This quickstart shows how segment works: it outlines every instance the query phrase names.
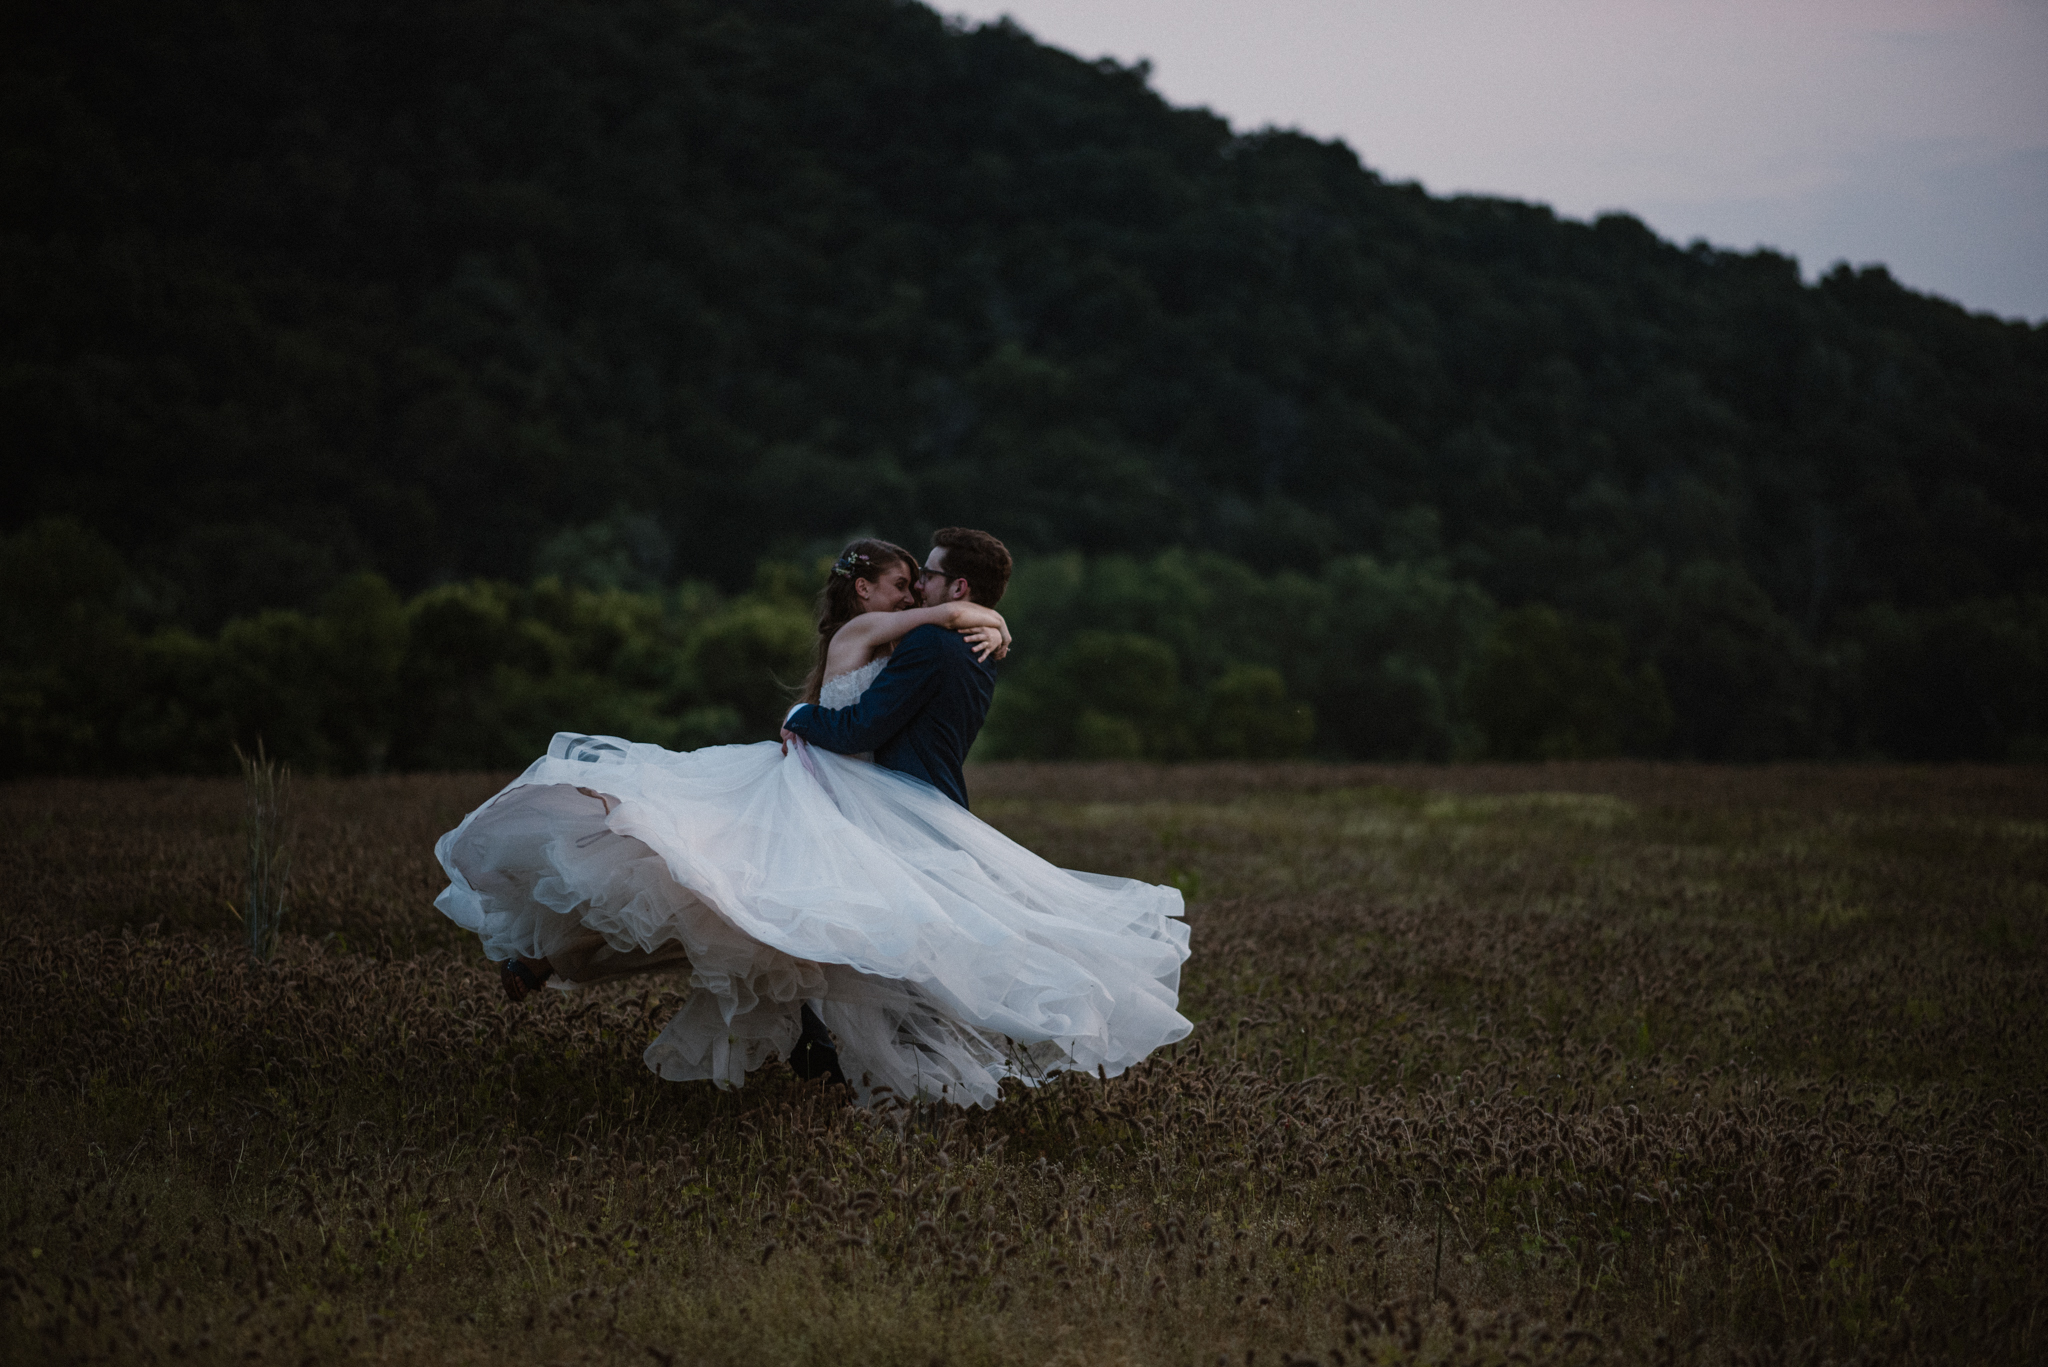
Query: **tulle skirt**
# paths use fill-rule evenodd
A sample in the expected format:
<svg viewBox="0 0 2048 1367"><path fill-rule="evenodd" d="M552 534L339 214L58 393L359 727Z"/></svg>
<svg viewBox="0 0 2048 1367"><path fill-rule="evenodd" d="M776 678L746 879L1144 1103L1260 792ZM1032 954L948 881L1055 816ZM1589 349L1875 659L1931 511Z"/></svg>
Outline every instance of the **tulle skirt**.
<svg viewBox="0 0 2048 1367"><path fill-rule="evenodd" d="M747 1072L796 1044L801 1005L810 1003L836 1038L842 1068L864 1105L886 1097L992 1105L1006 1076L1032 1083L1065 1069L1118 1073L1191 1030L1177 1009L1179 971L1189 952L1181 895L1173 888L1057 868L1008 839L922 781L793 741L786 757L774 742L675 753L650 745L560 733L543 758L436 844L450 882L436 906L480 939L489 958L551 958L565 986L661 968L689 975L686 1002L644 1052L647 1065L665 1078L739 1086Z"/></svg>

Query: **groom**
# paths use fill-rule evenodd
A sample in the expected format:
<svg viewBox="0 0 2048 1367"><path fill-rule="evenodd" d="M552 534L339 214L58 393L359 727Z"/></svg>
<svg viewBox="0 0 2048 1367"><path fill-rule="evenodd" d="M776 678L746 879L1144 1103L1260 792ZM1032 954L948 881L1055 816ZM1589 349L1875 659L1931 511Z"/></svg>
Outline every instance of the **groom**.
<svg viewBox="0 0 2048 1367"><path fill-rule="evenodd" d="M924 780L964 808L968 803L963 771L964 760L986 716L995 687L995 668L977 658L960 634L933 624L913 629L898 642L881 674L852 706L835 710L808 704L795 709L783 723L782 741L798 738L841 755L872 751L878 765ZM934 533L932 549L915 586L923 607L964 599L992 609L1005 592L1013 558L999 540L983 531L946 527ZM800 1077L845 1082L831 1035L809 1002L800 1009L801 1033L789 1061Z"/></svg>
<svg viewBox="0 0 2048 1367"><path fill-rule="evenodd" d="M993 665L978 660L961 634L932 624L914 629L900 640L881 674L852 706L832 710L809 704L798 708L783 723L783 740L798 737L821 748L845 755L872 751L878 764L926 781L964 808L968 803L962 765L990 707L996 677ZM933 534L933 547L915 586L923 606L934 607L962 599L993 609L1004 593L1013 563L1001 541L983 531L946 527Z"/></svg>

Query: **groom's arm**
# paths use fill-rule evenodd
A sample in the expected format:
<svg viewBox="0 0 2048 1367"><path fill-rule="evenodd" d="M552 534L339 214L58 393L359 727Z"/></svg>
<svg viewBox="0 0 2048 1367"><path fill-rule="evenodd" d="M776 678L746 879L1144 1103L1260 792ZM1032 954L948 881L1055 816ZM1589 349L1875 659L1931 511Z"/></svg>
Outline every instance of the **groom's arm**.
<svg viewBox="0 0 2048 1367"><path fill-rule="evenodd" d="M857 754L877 749L904 728L939 688L944 662L941 650L946 632L942 627L926 626L913 630L896 647L890 663L856 703L847 708L827 709L813 704L800 707L783 723L783 729L821 748L841 754Z"/></svg>

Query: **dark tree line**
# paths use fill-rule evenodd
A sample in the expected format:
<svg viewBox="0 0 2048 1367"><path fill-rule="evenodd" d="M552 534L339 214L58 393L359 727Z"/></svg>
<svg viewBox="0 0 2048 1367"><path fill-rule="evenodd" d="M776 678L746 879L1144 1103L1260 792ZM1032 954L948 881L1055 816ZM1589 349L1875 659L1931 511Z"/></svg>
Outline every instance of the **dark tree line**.
<svg viewBox="0 0 2048 1367"><path fill-rule="evenodd" d="M807 564L819 544L861 527L908 539L941 522L986 525L1041 564L1039 654L1017 659L1004 743L1028 753L1187 753L1133 719L1156 693L1259 750L1287 745L1313 711L1312 754L1663 752L1724 759L1806 754L2038 755L2048 683L2048 329L1984 317L1902 288L1880 269L1837 269L1809 287L1785 256L1670 245L1624 215L1581 224L1508 200L1438 198L1376 177L1347 148L1168 107L1135 71L1065 56L1007 25L957 31L922 6L878 0L341 0L318 4L28 2L0 16L0 414L17 473L5 529L66 515L118 553L123 583L106 601L131 638L204 641L278 610L313 621L370 572L404 603L472 581L583 583L669 602L691 580L744 596L760 559ZM1051 589L1058 552L1085 552L1081 575L1207 576L1219 647L1125 609L1077 612ZM1090 700L1106 632L1179 682ZM49 678L56 645L17 624L4 646L9 676ZM1345 622L1351 663L1312 659L1306 622ZM722 703L683 689L645 702L649 727ZM1446 586L1439 608L1395 609L1394 581ZM1249 635L1228 626L1237 601L1262 604ZM106 767L183 763L115 749ZM485 754L422 749L419 764Z"/></svg>

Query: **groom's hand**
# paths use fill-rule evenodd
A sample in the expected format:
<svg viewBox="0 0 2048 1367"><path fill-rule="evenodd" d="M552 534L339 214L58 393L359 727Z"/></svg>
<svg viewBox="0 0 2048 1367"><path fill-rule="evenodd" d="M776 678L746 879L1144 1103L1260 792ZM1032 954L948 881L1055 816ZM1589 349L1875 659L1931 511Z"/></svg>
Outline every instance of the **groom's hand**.
<svg viewBox="0 0 2048 1367"><path fill-rule="evenodd" d="M785 728L780 733L782 753L787 756L789 743L793 740L798 739L792 732Z"/></svg>

